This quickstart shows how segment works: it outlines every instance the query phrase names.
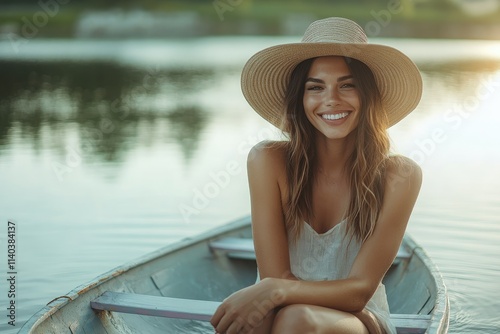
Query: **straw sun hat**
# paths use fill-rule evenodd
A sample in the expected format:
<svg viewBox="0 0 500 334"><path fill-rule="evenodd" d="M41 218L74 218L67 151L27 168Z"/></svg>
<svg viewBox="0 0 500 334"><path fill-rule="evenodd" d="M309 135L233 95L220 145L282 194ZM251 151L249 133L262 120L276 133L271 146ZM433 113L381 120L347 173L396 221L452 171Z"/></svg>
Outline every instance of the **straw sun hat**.
<svg viewBox="0 0 500 334"><path fill-rule="evenodd" d="M248 60L242 72L241 83L244 96L257 113L272 124L279 128L282 123L282 117L284 113L284 95L292 71L298 64L306 59L323 56L343 56L356 59L366 64L372 71L381 94L383 106L387 114L390 126L394 125L406 116L416 107L420 100L422 92L422 79L419 71L415 64L403 53L391 47L387 46L367 43L367 37L362 28L353 21L343 18L333 17L313 22L307 29L300 43L284 44L267 48L257 53Z"/></svg>

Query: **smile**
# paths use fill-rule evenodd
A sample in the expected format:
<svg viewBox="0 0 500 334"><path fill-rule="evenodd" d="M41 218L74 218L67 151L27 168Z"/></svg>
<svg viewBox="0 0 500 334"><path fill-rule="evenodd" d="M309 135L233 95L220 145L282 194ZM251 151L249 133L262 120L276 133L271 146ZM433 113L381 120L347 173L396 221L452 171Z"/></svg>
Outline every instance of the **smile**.
<svg viewBox="0 0 500 334"><path fill-rule="evenodd" d="M343 113L333 114L322 114L321 117L326 120L336 120L344 118L348 116L350 114L347 112L341 112Z"/></svg>

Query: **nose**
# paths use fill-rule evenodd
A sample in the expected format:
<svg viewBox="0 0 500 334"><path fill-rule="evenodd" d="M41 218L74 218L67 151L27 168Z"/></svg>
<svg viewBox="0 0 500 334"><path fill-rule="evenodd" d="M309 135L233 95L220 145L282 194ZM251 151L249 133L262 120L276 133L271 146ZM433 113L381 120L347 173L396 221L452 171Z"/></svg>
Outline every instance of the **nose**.
<svg viewBox="0 0 500 334"><path fill-rule="evenodd" d="M340 104L340 95L336 88L331 88L333 89L329 89L325 97L325 102L326 106L334 106Z"/></svg>

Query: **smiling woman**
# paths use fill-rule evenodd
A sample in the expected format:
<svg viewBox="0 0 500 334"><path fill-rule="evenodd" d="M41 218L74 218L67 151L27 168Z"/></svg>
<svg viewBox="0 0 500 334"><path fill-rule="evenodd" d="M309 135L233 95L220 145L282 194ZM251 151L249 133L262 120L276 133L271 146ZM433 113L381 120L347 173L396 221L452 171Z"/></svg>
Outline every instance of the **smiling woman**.
<svg viewBox="0 0 500 334"><path fill-rule="evenodd" d="M289 141L260 143L251 150L248 160L248 173L251 197L253 236L260 280L254 285L230 295L216 311L211 321L217 333L301 333L310 332L367 333L395 333L396 329L390 320L386 293L382 280L395 257L420 188L421 174L419 167L408 158L389 156L389 142L387 127L396 123L412 111L420 100L423 85L419 71L409 58L397 50L383 46L367 44L366 35L356 23L342 18L329 18L311 23L300 43L271 47L257 53L246 64L242 74L242 90L250 105L263 117L286 132ZM260 319L254 320L255 305L268 305ZM310 259L319 260L321 269L307 270ZM390 181L393 174L405 176L395 183ZM326 244L326 251L317 248ZM280 298L272 298L277 291Z"/></svg>

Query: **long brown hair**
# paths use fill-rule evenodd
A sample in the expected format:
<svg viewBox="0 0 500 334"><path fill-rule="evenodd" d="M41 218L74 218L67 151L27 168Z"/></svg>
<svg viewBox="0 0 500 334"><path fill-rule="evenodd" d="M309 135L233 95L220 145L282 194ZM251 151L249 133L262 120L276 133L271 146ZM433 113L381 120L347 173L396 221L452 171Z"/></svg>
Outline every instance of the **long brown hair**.
<svg viewBox="0 0 500 334"><path fill-rule="evenodd" d="M354 147L345 167L349 171L350 201L346 216L348 234L361 241L366 240L372 233L381 208L384 193L385 173L390 144L386 129L388 125L388 120L382 106L381 97L372 72L364 63L352 58L344 58L350 70L359 92L361 105L358 125L354 131ZM285 117L283 121L283 128L289 139L286 145L288 196L284 214L289 236L296 239L301 231L302 224L312 213L312 189L316 164L315 128L311 124L306 117L303 105L304 87L311 65L315 58L304 61L297 65L292 74L286 91L284 103L285 109Z"/></svg>

